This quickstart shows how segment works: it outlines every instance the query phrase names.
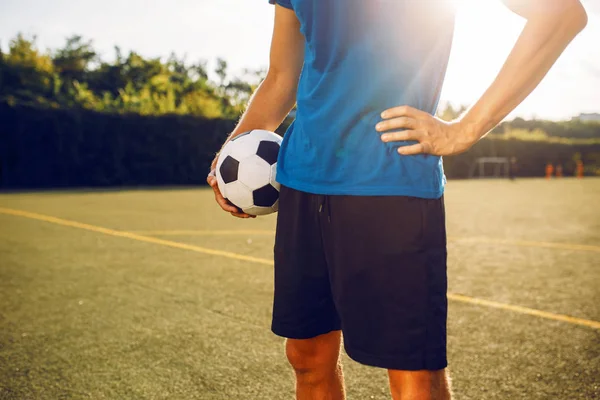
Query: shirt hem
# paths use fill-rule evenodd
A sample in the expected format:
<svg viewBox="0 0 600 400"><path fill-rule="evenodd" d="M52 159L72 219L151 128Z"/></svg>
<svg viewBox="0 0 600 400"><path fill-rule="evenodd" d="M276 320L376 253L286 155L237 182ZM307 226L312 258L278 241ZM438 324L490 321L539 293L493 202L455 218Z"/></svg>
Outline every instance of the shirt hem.
<svg viewBox="0 0 600 400"><path fill-rule="evenodd" d="M269 3L275 5L279 5L283 7L288 9L293 10L293 8L292 6L276 0L269 0Z"/></svg>
<svg viewBox="0 0 600 400"><path fill-rule="evenodd" d="M430 199L437 199L443 196L444 192L443 186L440 190L429 190L415 189L414 187L398 186L375 186L371 187L359 186L338 186L340 185L315 184L289 179L278 174L277 179L278 183L290 188L309 193L320 195L345 195L368 196L406 196Z"/></svg>

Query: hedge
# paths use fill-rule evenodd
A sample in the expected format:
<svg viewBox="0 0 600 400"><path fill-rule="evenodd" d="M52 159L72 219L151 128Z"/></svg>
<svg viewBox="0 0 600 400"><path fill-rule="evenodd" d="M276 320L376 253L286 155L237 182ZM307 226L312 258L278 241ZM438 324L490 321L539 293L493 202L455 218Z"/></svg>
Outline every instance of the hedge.
<svg viewBox="0 0 600 400"><path fill-rule="evenodd" d="M29 188L152 185L192 185L205 183L206 174L214 154L234 125L233 121L200 119L195 117L174 115L153 117L134 115L107 114L83 110L43 109L21 106L11 106L0 104L0 188Z"/></svg>
<svg viewBox="0 0 600 400"><path fill-rule="evenodd" d="M116 186L191 185L204 184L210 162L226 136L234 127L235 121L202 119L197 117L174 115L150 117L131 114L109 114L77 109L45 109L22 105L0 104L0 189ZM485 139L468 152L445 160L446 175L450 178L466 178L474 159L481 156L514 156L518 157L520 176L542 176L546 162L563 163L567 174L571 174L574 167L573 155L579 151L585 159L600 152L600 145L581 146L512 140Z"/></svg>

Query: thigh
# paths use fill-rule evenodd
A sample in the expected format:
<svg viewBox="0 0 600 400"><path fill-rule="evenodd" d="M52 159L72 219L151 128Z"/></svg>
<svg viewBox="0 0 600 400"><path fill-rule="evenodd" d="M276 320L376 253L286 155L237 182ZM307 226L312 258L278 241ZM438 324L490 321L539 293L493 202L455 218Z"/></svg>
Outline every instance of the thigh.
<svg viewBox="0 0 600 400"><path fill-rule="evenodd" d="M443 199L424 199L394 196L385 197L381 196L363 197L340 196L330 198L330 225L326 237L325 247L332 261L331 281L335 304L341 319L345 347L349 356L362 363L388 369L405 370L436 370L446 367L446 320L447 314L446 243Z"/></svg>
<svg viewBox="0 0 600 400"><path fill-rule="evenodd" d="M300 339L310 338L341 328L333 301L329 277L329 272L322 243L321 230L319 218L320 196L298 191L287 187L281 187L274 252L275 266L274 270L275 280L272 331L278 335L289 338Z"/></svg>

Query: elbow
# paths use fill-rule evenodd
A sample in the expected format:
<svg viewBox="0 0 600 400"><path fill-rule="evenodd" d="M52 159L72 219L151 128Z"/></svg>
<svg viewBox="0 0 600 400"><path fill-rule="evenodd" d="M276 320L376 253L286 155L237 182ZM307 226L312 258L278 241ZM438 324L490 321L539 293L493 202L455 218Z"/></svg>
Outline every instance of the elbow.
<svg viewBox="0 0 600 400"><path fill-rule="evenodd" d="M266 76L261 86L274 98L277 98L284 108L291 109L295 103L299 77L297 74L292 73L274 68L269 68Z"/></svg>
<svg viewBox="0 0 600 400"><path fill-rule="evenodd" d="M551 19L545 19L545 16L541 17L546 20L547 26L552 28L553 34L571 42L586 26L588 21L588 17L586 11L579 1L575 0L572 5L565 9L563 9L561 13L556 13L549 17Z"/></svg>
<svg viewBox="0 0 600 400"><path fill-rule="evenodd" d="M583 7L580 2L579 5L576 9L576 16L574 17L576 25L578 29L578 32L582 31L587 25L588 21L588 16L586 11L584 7Z"/></svg>
<svg viewBox="0 0 600 400"><path fill-rule="evenodd" d="M504 0L507 4L511 5L510 9L530 22L540 22L543 24L552 25L560 32L565 35L574 37L586 27L588 20L588 16L586 10L579 0L568 0L560 3L553 7L544 8L544 7L528 9L526 8L519 8L514 5L515 0Z"/></svg>
<svg viewBox="0 0 600 400"><path fill-rule="evenodd" d="M267 72L265 80L268 80L272 82L276 82L280 86L287 87L298 83L297 82L298 76L283 69L272 66L270 66Z"/></svg>
<svg viewBox="0 0 600 400"><path fill-rule="evenodd" d="M269 87L274 90L285 92L291 95L295 96L295 92L297 88L299 76L293 73L279 69L271 67L268 71L265 80L265 84Z"/></svg>
<svg viewBox="0 0 600 400"><path fill-rule="evenodd" d="M567 12L567 15L564 15L565 24L567 24L570 31L574 33L575 35L582 31L586 26L588 22L588 16L586 11L582 4L578 1L576 1L576 4L571 7Z"/></svg>
<svg viewBox="0 0 600 400"><path fill-rule="evenodd" d="M274 82L283 82L286 80L285 76L285 72L280 69L270 66L265 77L265 81Z"/></svg>

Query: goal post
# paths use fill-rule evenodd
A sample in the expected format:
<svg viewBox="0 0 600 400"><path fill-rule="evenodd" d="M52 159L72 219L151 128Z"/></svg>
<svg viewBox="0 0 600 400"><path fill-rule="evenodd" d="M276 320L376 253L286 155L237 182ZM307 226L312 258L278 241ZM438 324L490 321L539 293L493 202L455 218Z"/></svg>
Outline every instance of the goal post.
<svg viewBox="0 0 600 400"><path fill-rule="evenodd" d="M469 178L509 178L510 166L510 162L508 158L504 157L480 157L475 160L470 169Z"/></svg>

